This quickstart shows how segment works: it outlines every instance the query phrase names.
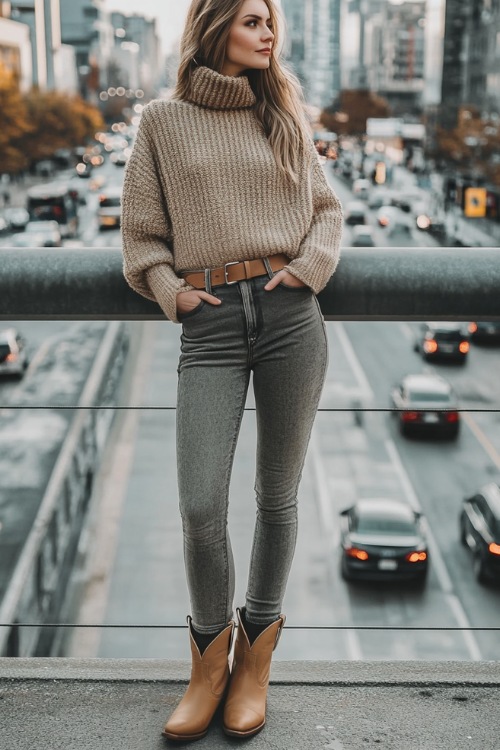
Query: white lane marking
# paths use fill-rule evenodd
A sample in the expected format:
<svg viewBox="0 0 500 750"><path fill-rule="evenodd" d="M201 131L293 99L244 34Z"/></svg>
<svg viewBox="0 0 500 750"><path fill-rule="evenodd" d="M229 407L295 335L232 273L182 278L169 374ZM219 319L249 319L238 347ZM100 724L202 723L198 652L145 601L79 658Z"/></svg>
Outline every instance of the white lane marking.
<svg viewBox="0 0 500 750"><path fill-rule="evenodd" d="M462 413L462 418L492 461L495 465L497 469L500 469L500 455L484 432L481 429L470 413Z"/></svg>
<svg viewBox="0 0 500 750"><path fill-rule="evenodd" d="M424 525L427 534L431 556L432 565L435 570L440 586L444 593L445 599L454 615L459 627L463 628L462 635L471 659L477 661L482 660L482 655L474 635L470 628L471 624L459 599L453 591L453 584L436 541L427 520ZM402 486L409 503L414 510L421 511L421 505L415 492L410 479L403 464L393 439L385 439L385 446Z"/></svg>
<svg viewBox="0 0 500 750"><path fill-rule="evenodd" d="M360 390L364 398L365 402L371 402L374 398L374 394L363 369L356 355L342 323L336 321L333 325L336 332L345 355L356 379Z"/></svg>
<svg viewBox="0 0 500 750"><path fill-rule="evenodd" d="M338 574L334 563L336 547L335 541L339 537L329 493L327 475L321 455L319 444L316 434L316 428L313 428L309 445L308 454L310 460L314 482L316 486L315 494L318 500L318 506L321 526L327 541L327 560L333 577ZM355 630L343 631L345 635L346 651L350 660L363 660L363 655L358 635ZM347 601L344 609L346 610L351 620L351 611Z"/></svg>

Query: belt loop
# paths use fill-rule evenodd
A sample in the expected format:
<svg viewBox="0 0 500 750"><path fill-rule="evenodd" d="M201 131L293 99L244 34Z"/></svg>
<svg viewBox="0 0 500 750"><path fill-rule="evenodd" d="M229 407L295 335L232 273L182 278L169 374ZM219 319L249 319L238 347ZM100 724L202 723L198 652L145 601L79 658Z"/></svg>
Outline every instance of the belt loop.
<svg viewBox="0 0 500 750"><path fill-rule="evenodd" d="M271 267L268 257L265 257L262 259L268 275L271 280L274 276L274 273Z"/></svg>
<svg viewBox="0 0 500 750"><path fill-rule="evenodd" d="M207 268L204 270L205 278L205 287L206 291L210 294L212 294L211 273L211 269Z"/></svg>

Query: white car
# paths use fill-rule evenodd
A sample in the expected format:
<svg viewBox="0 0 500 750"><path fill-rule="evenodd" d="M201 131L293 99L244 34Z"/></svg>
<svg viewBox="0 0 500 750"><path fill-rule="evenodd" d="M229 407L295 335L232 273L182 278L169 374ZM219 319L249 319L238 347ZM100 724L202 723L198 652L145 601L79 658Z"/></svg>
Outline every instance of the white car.
<svg viewBox="0 0 500 750"><path fill-rule="evenodd" d="M119 228L121 219L121 203L122 187L109 187L101 192L99 196L99 204L97 213L99 229L110 228Z"/></svg>
<svg viewBox="0 0 500 750"><path fill-rule="evenodd" d="M14 236L12 241L14 246L19 248L34 247L62 247L62 239L59 225L57 221L51 220L46 221L31 221L26 224L24 231Z"/></svg>
<svg viewBox="0 0 500 750"><path fill-rule="evenodd" d="M376 244L373 233L373 227L366 225L356 225L352 227L352 238L351 243L352 247L375 247Z"/></svg>
<svg viewBox="0 0 500 750"><path fill-rule="evenodd" d="M411 228L411 224L408 215L403 212L400 208L393 206L382 206L377 212L377 220L380 226L387 228L392 232L410 232Z"/></svg>

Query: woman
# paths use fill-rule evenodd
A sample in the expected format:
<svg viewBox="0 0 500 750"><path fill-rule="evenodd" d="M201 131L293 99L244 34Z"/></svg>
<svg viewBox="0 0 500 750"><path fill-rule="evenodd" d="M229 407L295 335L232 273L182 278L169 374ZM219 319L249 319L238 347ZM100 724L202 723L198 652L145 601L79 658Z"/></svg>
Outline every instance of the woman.
<svg viewBox="0 0 500 750"><path fill-rule="evenodd" d="M186 693L162 732L171 740L193 740L203 737L229 683L224 712L224 731L239 738L255 734L264 726L270 662L285 620L280 610L296 541L298 486L326 369L327 351L324 323L315 295L326 285L338 262L342 217L340 204L326 181L310 137L296 79L281 66L276 49L277 12L272 0L192 0L183 36L177 86L171 99L146 105L125 176L122 219L125 277L134 290L158 303L170 320L182 323L177 409L177 467L187 578L193 615L188 620L192 660L191 680ZM227 667L233 632L234 568L227 528L228 493L232 463L251 371L256 404L258 430L256 491L257 514L245 606L237 610L238 622L231 676Z"/></svg>

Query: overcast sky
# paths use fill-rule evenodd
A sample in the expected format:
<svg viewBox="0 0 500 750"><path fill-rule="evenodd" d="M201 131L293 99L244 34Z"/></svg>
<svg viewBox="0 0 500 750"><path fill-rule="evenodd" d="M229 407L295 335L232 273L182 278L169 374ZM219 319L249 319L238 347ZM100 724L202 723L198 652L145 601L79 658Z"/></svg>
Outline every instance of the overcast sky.
<svg viewBox="0 0 500 750"><path fill-rule="evenodd" d="M191 0L107 0L107 5L108 9L122 12L126 14L137 13L144 16L157 19L157 28L162 44L163 50L165 53L169 52L172 44L180 38L186 13Z"/></svg>

